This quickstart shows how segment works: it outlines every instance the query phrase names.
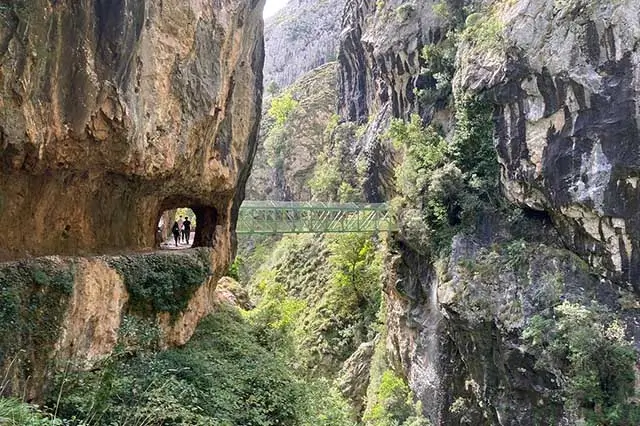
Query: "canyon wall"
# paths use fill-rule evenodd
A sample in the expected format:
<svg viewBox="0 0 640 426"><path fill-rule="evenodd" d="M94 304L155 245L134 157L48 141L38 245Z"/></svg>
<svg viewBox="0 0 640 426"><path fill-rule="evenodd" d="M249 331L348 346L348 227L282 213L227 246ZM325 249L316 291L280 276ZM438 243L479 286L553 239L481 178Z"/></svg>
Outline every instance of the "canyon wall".
<svg viewBox="0 0 640 426"><path fill-rule="evenodd" d="M265 88L274 85L276 89L283 89L295 82L302 75L328 62L335 61L338 47L339 34L341 30L340 17L346 0L290 0L277 14L265 20L265 51L264 80Z"/></svg>
<svg viewBox="0 0 640 426"><path fill-rule="evenodd" d="M500 164L500 190L489 197L505 197L517 210L477 211L475 225L454 237L445 256L439 257L416 241L416 235L402 231L394 237L393 251L388 262L389 275L385 288L387 308L387 356L397 372L402 372L432 423L439 425L467 424L482 425L577 424L584 420L584 406L571 405L565 398L573 379L565 364L550 362L549 354L534 344L530 335L542 318L557 326L577 312L604 328L622 323L619 337L637 349L640 345L638 325L640 187L637 182L640 171L640 141L638 135L638 3L633 1L608 2L539 0L506 2L478 1L421 2L350 0L345 9L340 54L340 110L342 117L369 127L359 142L371 153L365 195L371 200L388 199L395 194L393 171L401 162L383 135L391 119L418 114L424 124L435 126L451 145L459 118L470 112L460 110L468 96L479 100L493 115L495 159ZM454 52L449 80L439 72L446 52ZM479 139L477 161L482 161ZM589 327L576 321L574 328Z"/></svg>
<svg viewBox="0 0 640 426"><path fill-rule="evenodd" d="M237 0L213 1L144 1L136 2L92 0L52 2L41 0L4 2L0 11L0 156L2 160L0 180L0 225L6 231L0 245L0 259L16 259L26 255L89 254L153 248L157 221L164 210L179 207L192 207L198 221L197 246L211 246L215 240L230 239L234 220L254 151L261 99L263 53L261 3Z"/></svg>
<svg viewBox="0 0 640 426"><path fill-rule="evenodd" d="M235 252L235 223L255 151L262 99L263 36L262 1L234 0L56 1L36 0L32 1L0 1L0 221L4 231L0 251L0 318L4 328L0 336L0 364L3 393L23 395L27 400L39 400L57 372L90 367L116 350L133 351L151 329L154 350L187 343L201 318L212 312L217 281L226 272ZM180 207L192 207L198 221L193 250L155 252L157 223L163 212Z"/></svg>
<svg viewBox="0 0 640 426"><path fill-rule="evenodd" d="M546 211L553 216L565 243L602 273L640 289L640 189L637 184L640 173L640 150L638 97L640 57L638 49L640 7L634 0L608 3L536 1L494 6L490 17L504 29L496 48L484 48L481 42L464 43L459 53L460 65L455 85L462 90L473 92L487 91L497 106L497 149L501 163L505 193L512 200L531 209Z"/></svg>

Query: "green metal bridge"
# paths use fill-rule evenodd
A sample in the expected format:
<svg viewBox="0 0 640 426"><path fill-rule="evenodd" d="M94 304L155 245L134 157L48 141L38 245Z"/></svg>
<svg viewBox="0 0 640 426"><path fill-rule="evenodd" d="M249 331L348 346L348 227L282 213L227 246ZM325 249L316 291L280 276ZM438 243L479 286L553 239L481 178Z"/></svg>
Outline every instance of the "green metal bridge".
<svg viewBox="0 0 640 426"><path fill-rule="evenodd" d="M344 233L390 231L394 230L394 224L388 212L388 204L373 204L306 202L251 201L245 200L241 206L236 230L237 234L276 234L299 233Z"/></svg>

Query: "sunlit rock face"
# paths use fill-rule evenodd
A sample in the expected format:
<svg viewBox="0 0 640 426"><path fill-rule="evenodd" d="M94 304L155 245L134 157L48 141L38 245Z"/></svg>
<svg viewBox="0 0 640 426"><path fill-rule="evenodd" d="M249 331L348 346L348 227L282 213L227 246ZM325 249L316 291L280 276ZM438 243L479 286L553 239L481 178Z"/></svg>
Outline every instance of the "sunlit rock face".
<svg viewBox="0 0 640 426"><path fill-rule="evenodd" d="M339 35L341 30L340 19L346 0L289 0L286 5L275 15L265 20L265 52L264 77L265 88L274 83L280 89L286 88L306 73L322 65L335 60L337 54Z"/></svg>
<svg viewBox="0 0 640 426"><path fill-rule="evenodd" d="M497 105L497 147L502 169L502 180L508 197L520 204L536 210L545 210L552 215L566 244L603 273L640 290L640 148L638 96L640 59L638 44L640 37L640 4L635 1L603 2L564 2L539 0L513 2L498 9L497 15L505 30L504 46L509 54L488 52L466 44L459 53L460 67L456 84L460 89L489 93Z"/></svg>
<svg viewBox="0 0 640 426"><path fill-rule="evenodd" d="M199 224L196 245L208 246L230 240L235 216L253 154L260 110L263 55L262 2L245 0L145 0L137 1L79 0L0 1L0 227L4 230L0 248L0 259L13 259L29 255L102 253L126 249L135 250L153 248L156 222L165 209L192 206Z"/></svg>

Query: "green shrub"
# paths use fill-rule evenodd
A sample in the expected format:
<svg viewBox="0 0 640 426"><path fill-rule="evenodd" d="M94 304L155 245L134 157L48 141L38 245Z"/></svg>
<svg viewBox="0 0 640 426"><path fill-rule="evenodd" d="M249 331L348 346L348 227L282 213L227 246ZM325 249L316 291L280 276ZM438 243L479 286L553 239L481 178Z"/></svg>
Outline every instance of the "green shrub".
<svg viewBox="0 0 640 426"><path fill-rule="evenodd" d="M401 377L397 376L392 370L386 370L382 375L376 393L376 402L365 415L363 419L366 425L377 426L429 426L430 424L426 418L421 413L422 409L420 403L413 403L413 395L408 386Z"/></svg>
<svg viewBox="0 0 640 426"><path fill-rule="evenodd" d="M462 170L471 189L486 197L496 196L499 182L499 166L493 140L494 127L493 114L493 106L487 101L477 96L466 94L457 94L456 99L456 126L452 146L452 157L458 167Z"/></svg>
<svg viewBox="0 0 640 426"><path fill-rule="evenodd" d="M255 329L241 317L235 309L225 308L203 320L189 343L183 347L159 353L141 353L133 357L123 354L114 356L92 371L69 374L59 377L58 389L62 389L59 412L62 417L90 419L92 425L135 424L160 425L243 425L250 426L295 425L300 424L304 415L305 399L304 389L280 357L262 346L255 341ZM56 395L49 404L55 404Z"/></svg>
<svg viewBox="0 0 640 426"><path fill-rule="evenodd" d="M465 27L461 34L462 39L476 48L485 50L500 50L504 49L506 41L504 34L504 25L497 14L490 11L485 13L472 13L466 18Z"/></svg>
<svg viewBox="0 0 640 426"><path fill-rule="evenodd" d="M4 426L62 426L63 422L60 420L56 420L39 411L34 407L11 398L0 398L0 423Z"/></svg>
<svg viewBox="0 0 640 426"><path fill-rule="evenodd" d="M353 419L355 416L352 409L340 392L325 379L314 380L307 382L305 386L306 390L306 398L307 404L304 419L300 426L357 426Z"/></svg>
<svg viewBox="0 0 640 426"><path fill-rule="evenodd" d="M241 256L237 255L234 260L232 264L229 267L229 271L228 269L227 275L237 281L241 280L240 279L240 270L242 269L243 263L243 259Z"/></svg>
<svg viewBox="0 0 640 426"><path fill-rule="evenodd" d="M75 267L73 263L65 263L48 259L37 259L5 264L0 267L0 322L3 328L0 334L0 365L6 365L18 358L27 358L25 363L18 361L15 366L21 371L15 375L25 379L31 375L33 368L43 367L43 363L49 362L48 353L58 338L69 300L72 293L75 274Z"/></svg>
<svg viewBox="0 0 640 426"><path fill-rule="evenodd" d="M247 314L256 329L261 330L259 341L271 342L285 351L292 360L291 365L301 376L317 376L335 377L342 364L357 348L360 344L371 339L376 332L377 314L380 298L382 263L380 249L369 234L341 234L321 237L310 235L284 237L272 251L272 255L251 282L257 305L255 309Z"/></svg>
<svg viewBox="0 0 640 426"><path fill-rule="evenodd" d="M298 102L294 100L292 94L289 92L287 92L282 95L273 99L272 99L270 108L267 113L271 117L276 120L276 125L283 126L289 116L292 112L297 106Z"/></svg>
<svg viewBox="0 0 640 426"><path fill-rule="evenodd" d="M416 89L415 93L421 105L425 107L435 104L440 101L446 102L448 104L452 94L452 81L456 70L455 61L457 46L455 37L448 37L436 44L431 44L424 46L421 52L421 57L423 65L421 76L431 80L431 86L424 88Z"/></svg>
<svg viewBox="0 0 640 426"><path fill-rule="evenodd" d="M449 145L433 126L424 126L419 116L412 115L410 121L393 120L387 135L397 147L404 151L404 161L396 170L396 186L405 203L397 212L400 228L409 240L411 235L426 235L429 240L427 251L435 255L440 255L447 251L452 237L458 232L474 230L479 213L499 208L498 163L493 146L492 105L476 97L460 96L456 101L456 127L453 139ZM404 209L421 211L421 218L403 213Z"/></svg>
<svg viewBox="0 0 640 426"><path fill-rule="evenodd" d="M326 154L322 153L319 157L316 164L313 175L308 184L314 200L331 201L337 201L338 195L342 181L339 164L339 158L335 157L329 158Z"/></svg>
<svg viewBox="0 0 640 426"><path fill-rule="evenodd" d="M534 316L521 336L528 343L539 359L539 367L559 371L566 377L566 384L563 391L568 403L587 419L589 425L601 425L620 426L636 424L640 421L640 407L632 399L635 393L635 367L637 355L633 347L624 337L624 328L620 322L616 320L600 305L594 305L587 307L566 301L555 307L553 317Z"/></svg>

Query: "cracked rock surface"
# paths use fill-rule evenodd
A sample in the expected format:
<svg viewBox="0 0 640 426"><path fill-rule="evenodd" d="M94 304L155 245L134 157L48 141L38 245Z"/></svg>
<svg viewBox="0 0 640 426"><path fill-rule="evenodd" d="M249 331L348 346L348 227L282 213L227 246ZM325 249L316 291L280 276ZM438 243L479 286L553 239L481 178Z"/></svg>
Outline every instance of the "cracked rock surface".
<svg viewBox="0 0 640 426"><path fill-rule="evenodd" d="M0 260L16 259L27 255L111 253L126 250L136 251L153 248L157 221L164 210L179 207L192 207L200 225L195 245L210 246L216 241L230 241L234 220L255 147L255 140L260 112L263 56L261 3L238 0L198 1L171 0L115 1L100 0L58 1L0 1L0 225L5 233L0 245Z"/></svg>

